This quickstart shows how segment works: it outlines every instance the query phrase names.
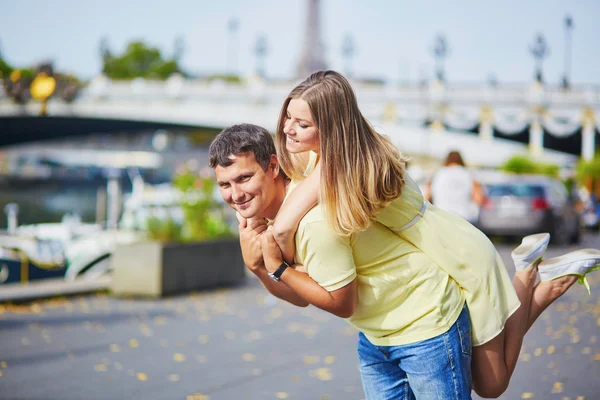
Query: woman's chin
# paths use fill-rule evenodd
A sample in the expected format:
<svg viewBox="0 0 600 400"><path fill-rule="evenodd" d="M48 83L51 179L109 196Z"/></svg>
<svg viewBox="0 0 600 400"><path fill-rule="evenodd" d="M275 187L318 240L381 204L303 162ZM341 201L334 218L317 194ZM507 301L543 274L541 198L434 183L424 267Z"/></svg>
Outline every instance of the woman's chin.
<svg viewBox="0 0 600 400"><path fill-rule="evenodd" d="M300 150L299 146L295 146L294 144L287 143L286 145L286 149L289 153L294 154L300 153L306 151L301 149Z"/></svg>

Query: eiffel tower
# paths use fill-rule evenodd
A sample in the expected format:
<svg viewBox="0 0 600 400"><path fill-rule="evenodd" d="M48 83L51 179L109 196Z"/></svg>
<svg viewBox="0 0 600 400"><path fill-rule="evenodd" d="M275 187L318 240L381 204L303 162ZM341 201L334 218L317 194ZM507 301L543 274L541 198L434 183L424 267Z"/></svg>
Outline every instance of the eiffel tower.
<svg viewBox="0 0 600 400"><path fill-rule="evenodd" d="M320 14L319 10L320 0L308 0L308 10L306 20L304 40L303 46L297 66L296 75L297 79L305 79L313 72L326 69L327 65L324 58L324 47L321 39L320 18Z"/></svg>

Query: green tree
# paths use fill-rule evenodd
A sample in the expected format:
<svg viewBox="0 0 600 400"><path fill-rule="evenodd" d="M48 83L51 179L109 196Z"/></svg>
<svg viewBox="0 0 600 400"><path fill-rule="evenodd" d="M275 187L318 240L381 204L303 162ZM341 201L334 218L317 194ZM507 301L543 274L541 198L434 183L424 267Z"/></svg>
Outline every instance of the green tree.
<svg viewBox="0 0 600 400"><path fill-rule="evenodd" d="M9 65L0 57L0 78L7 77L9 77L11 72L12 72L13 68Z"/></svg>
<svg viewBox="0 0 600 400"><path fill-rule="evenodd" d="M596 155L592 160L586 161L582 159L579 160L576 167L576 177L579 182L588 186L591 190L592 183L600 180L600 155Z"/></svg>
<svg viewBox="0 0 600 400"><path fill-rule="evenodd" d="M103 73L111 79L132 79L140 77L144 78L165 79L174 73L181 71L176 60L164 60L160 52L157 48L147 46L144 42L136 41L130 43L122 55L113 56L108 54L104 57L103 64Z"/></svg>

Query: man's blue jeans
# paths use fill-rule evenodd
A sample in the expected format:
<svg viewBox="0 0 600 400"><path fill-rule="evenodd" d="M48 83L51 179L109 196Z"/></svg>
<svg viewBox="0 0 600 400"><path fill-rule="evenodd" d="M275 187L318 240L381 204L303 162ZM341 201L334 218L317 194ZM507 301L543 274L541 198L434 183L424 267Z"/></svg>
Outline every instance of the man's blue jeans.
<svg viewBox="0 0 600 400"><path fill-rule="evenodd" d="M400 346L374 346L361 332L359 335L358 350L361 378L367 400L402 399L431 399L454 400L471 399L471 328L468 310L465 305L458 319L447 332L431 339Z"/></svg>

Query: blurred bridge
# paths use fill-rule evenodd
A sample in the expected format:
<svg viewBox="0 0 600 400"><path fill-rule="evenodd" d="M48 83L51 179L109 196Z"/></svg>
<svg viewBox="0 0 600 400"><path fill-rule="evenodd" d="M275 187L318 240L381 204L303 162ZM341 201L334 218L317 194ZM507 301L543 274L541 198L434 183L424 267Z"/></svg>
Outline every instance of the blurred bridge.
<svg viewBox="0 0 600 400"><path fill-rule="evenodd" d="M360 106L366 116L379 131L386 134L407 154L420 154L442 157L449 149L460 149L470 163L482 165L497 165L516 153L530 152L537 157L561 164L570 164L579 156L591 159L600 140L600 122L595 119L600 113L600 87L588 86L565 91L558 88L545 88L540 85L505 85L499 86L469 85L445 86L436 81L426 86L368 84L353 82ZM40 117L40 103L15 104L0 94L0 147L44 139L101 132L121 132L151 129L223 128L236 123L247 122L261 125L274 132L282 103L295 82L265 84L259 80L251 80L243 84L230 84L220 81L187 80L177 75L164 82L137 80L129 82L113 82L101 76L93 80L71 104L54 99L49 102L47 116Z"/></svg>

